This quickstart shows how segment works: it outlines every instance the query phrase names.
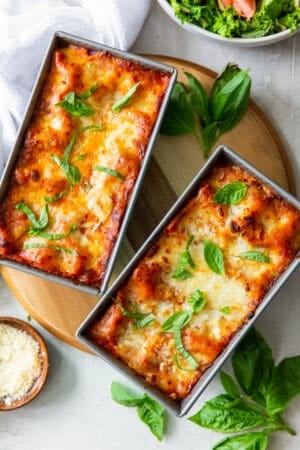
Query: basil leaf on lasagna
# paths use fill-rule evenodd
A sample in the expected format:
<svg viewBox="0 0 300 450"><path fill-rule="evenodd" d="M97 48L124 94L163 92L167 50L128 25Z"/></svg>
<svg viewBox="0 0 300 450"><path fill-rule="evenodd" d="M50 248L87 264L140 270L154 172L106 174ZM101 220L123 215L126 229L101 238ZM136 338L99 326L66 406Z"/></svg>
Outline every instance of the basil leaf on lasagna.
<svg viewBox="0 0 300 450"><path fill-rule="evenodd" d="M123 306L118 303L116 303L119 307L121 309L122 315L131 319L134 321L134 327L135 329L142 328L150 324L155 320L155 316L151 313L147 315L142 313L138 311L137 305L135 305L135 311L133 312L127 311Z"/></svg>
<svg viewBox="0 0 300 450"><path fill-rule="evenodd" d="M15 206L16 209L23 212L27 217L30 221L33 227L33 228L41 230L45 228L48 224L48 206L47 204L43 207L41 211L40 216L37 220L34 213L31 209L26 203L22 202L21 202L16 205Z"/></svg>
<svg viewBox="0 0 300 450"><path fill-rule="evenodd" d="M198 369L198 363L190 353L185 349L182 341L181 330L188 324L192 317L194 313L192 310L185 310L183 311L179 311L170 316L162 325L161 329L163 333L164 332L173 333L175 345L178 352L189 362L190 366L194 369Z"/></svg>
<svg viewBox="0 0 300 450"><path fill-rule="evenodd" d="M244 182L236 181L226 185L215 193L213 198L213 202L218 203L225 205L234 205L240 202L245 196L247 192L247 186Z"/></svg>
<svg viewBox="0 0 300 450"><path fill-rule="evenodd" d="M194 315L195 314L201 311L204 307L206 303L206 301L204 297L204 293L201 290L197 289L188 299L188 303L192 306L193 310Z"/></svg>
<svg viewBox="0 0 300 450"><path fill-rule="evenodd" d="M43 248L47 248L58 251L59 252L70 254L76 256L78 256L78 253L74 250L64 247L56 245L52 245L38 242L31 242L29 243L25 243L23 248L26 249Z"/></svg>
<svg viewBox="0 0 300 450"><path fill-rule="evenodd" d="M45 196L44 198L47 203L51 203L56 201L62 198L65 192L66 191L61 191L61 192L53 196Z"/></svg>
<svg viewBox="0 0 300 450"><path fill-rule="evenodd" d="M231 313L231 310L229 306L225 306L223 307L219 310L219 311L224 314L228 314L227 315Z"/></svg>
<svg viewBox="0 0 300 450"><path fill-rule="evenodd" d="M61 159L55 155L50 155L50 157L62 170L65 174L68 180L71 185L75 185L79 183L81 176L79 169L71 164L67 162L63 159Z"/></svg>
<svg viewBox="0 0 300 450"><path fill-rule="evenodd" d="M179 267L175 269L175 270L172 275L172 278L179 280L185 280L193 276L191 272L187 270L188 265L189 266L193 269L197 266L196 265L193 260L191 254L189 250L191 244L194 239L194 235L191 235L187 242L185 251L180 254L179 259Z"/></svg>
<svg viewBox="0 0 300 450"><path fill-rule="evenodd" d="M80 99L85 99L92 95L93 92L98 89L99 85L100 84L96 83L95 84L88 89L88 90L81 94L77 94L77 97Z"/></svg>
<svg viewBox="0 0 300 450"><path fill-rule="evenodd" d="M140 84L140 82L138 82L119 100L114 103L112 107L112 111L115 113L117 113L123 108L129 104L138 88Z"/></svg>
<svg viewBox="0 0 300 450"><path fill-rule="evenodd" d="M94 114L94 110L85 102L82 100L72 91L65 95L63 101L56 103L56 105L61 107L67 111L67 112L76 117L85 116L89 116Z"/></svg>
<svg viewBox="0 0 300 450"><path fill-rule="evenodd" d="M265 263L269 263L270 261L270 260L269 256L259 251L253 250L245 252L243 252L237 256L243 259L246 259L258 262Z"/></svg>
<svg viewBox="0 0 300 450"><path fill-rule="evenodd" d="M52 240L59 240L68 237L73 231L77 229L77 227L74 223L70 228L68 232L64 233L49 233L46 231L40 230L33 228L30 229L28 234L31 236L39 236L45 238L43 239Z"/></svg>
<svg viewBox="0 0 300 450"><path fill-rule="evenodd" d="M206 240L205 242L204 240L204 258L206 263L211 270L216 273L220 275L225 275L224 259L222 250L217 245L210 241Z"/></svg>
<svg viewBox="0 0 300 450"><path fill-rule="evenodd" d="M126 179L125 178L122 174L115 170L104 166L95 165L97 166L94 166L94 170L100 171L112 176L113 176L122 180Z"/></svg>

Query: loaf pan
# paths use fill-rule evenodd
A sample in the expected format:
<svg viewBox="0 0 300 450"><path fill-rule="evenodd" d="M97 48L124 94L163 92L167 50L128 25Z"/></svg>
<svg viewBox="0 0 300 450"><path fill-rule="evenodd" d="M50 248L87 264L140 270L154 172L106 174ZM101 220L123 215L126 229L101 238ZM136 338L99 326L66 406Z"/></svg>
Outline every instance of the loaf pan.
<svg viewBox="0 0 300 450"><path fill-rule="evenodd" d="M177 73L176 69L170 66L159 63L143 57L122 51L63 32L56 32L52 38L43 61L39 72L21 125L17 135L15 143L10 155L0 182L0 203L5 197L12 174L20 151L23 145L25 134L32 118L46 79L48 75L53 54L56 48L61 48L68 45L78 45L93 51L106 51L113 55L128 61L137 63L144 67L170 74L170 79L168 87L161 104L160 109L149 140L136 182L132 192L124 215L122 221L121 226L107 265L104 277L99 288L88 286L70 279L51 274L30 266L1 257L0 264L42 277L48 280L57 282L69 287L73 287L92 294L99 294L105 291L108 285L124 235L146 172L154 145L170 95L177 77Z"/></svg>
<svg viewBox="0 0 300 450"><path fill-rule="evenodd" d="M122 272L118 278L101 299L77 330L77 338L85 345L124 375L140 388L144 389L168 409L180 417L185 415L208 385L221 367L234 351L238 344L272 300L299 264L300 260L299 252L282 274L278 277L264 297L254 313L242 327L234 334L229 343L209 368L203 374L185 399L178 401L172 400L156 388L149 384L122 362L113 356L105 349L94 343L87 335L88 328L95 319L99 319L111 304L118 290L124 282L132 273L135 267L153 243L161 234L166 225L174 218L186 203L198 190L202 181L214 167L221 163L227 162L241 167L279 194L281 198L300 210L300 202L257 170L250 164L230 149L221 145L210 158L205 165L152 233L144 244Z"/></svg>

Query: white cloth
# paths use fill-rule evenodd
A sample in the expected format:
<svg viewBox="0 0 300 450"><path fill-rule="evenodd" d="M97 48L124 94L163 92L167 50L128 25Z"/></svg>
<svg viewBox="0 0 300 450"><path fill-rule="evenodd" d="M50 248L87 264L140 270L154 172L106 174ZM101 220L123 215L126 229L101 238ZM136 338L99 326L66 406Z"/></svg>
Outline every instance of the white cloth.
<svg viewBox="0 0 300 450"><path fill-rule="evenodd" d="M20 123L38 70L44 53L54 31L64 31L124 50L130 48L139 33L149 11L151 0L0 0L0 174L15 140L17 129Z"/></svg>

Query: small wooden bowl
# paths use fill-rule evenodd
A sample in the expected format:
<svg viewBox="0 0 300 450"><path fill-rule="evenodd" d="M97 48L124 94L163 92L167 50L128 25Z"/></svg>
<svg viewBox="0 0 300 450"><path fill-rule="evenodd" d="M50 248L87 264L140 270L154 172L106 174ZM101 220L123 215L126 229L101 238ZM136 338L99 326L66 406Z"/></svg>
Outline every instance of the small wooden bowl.
<svg viewBox="0 0 300 450"><path fill-rule="evenodd" d="M40 374L28 392L20 399L12 401L12 403L8 405L4 401L0 399L0 411L4 411L16 409L28 403L36 397L42 389L47 379L49 366L49 357L47 348L44 340L40 334L30 325L26 322L12 317L4 317L0 317L0 322L14 327L19 329L25 332L33 338L37 343L39 347L39 354L41 362L41 370Z"/></svg>

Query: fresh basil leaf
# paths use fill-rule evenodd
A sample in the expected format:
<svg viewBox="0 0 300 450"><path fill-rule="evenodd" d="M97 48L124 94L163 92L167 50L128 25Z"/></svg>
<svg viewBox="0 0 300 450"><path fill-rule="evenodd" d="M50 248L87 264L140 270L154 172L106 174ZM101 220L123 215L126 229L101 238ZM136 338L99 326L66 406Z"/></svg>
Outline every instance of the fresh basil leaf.
<svg viewBox="0 0 300 450"><path fill-rule="evenodd" d="M77 251L60 246L56 245L51 245L43 243L36 242L32 243L33 242L29 243L25 243L23 247L24 249L43 248L47 248L55 250L59 252L70 254L75 256L79 256L78 255Z"/></svg>
<svg viewBox="0 0 300 450"><path fill-rule="evenodd" d="M240 397L239 391L237 386L235 382L232 377L225 372L221 370L220 373L220 379L223 387L226 393L230 396L234 398L236 397Z"/></svg>
<svg viewBox="0 0 300 450"><path fill-rule="evenodd" d="M191 366L187 368L188 367L183 367L180 363L178 358L178 354L176 353L175 352L174 359L175 363L178 369L185 371L186 371L190 372L195 370L195 368L191 367ZM198 364L197 362L197 366L198 368Z"/></svg>
<svg viewBox="0 0 300 450"><path fill-rule="evenodd" d="M142 318L135 323L134 328L137 329L145 327L151 324L155 320L155 316L154 314L150 314L148 315L147 315Z"/></svg>
<svg viewBox="0 0 300 450"><path fill-rule="evenodd" d="M267 448L268 440L268 433L264 432L254 432L226 438L220 442L215 445L211 450L264 450Z"/></svg>
<svg viewBox="0 0 300 450"><path fill-rule="evenodd" d="M205 242L204 240L204 258L206 263L211 270L216 273L220 275L225 275L224 259L222 250L217 245L210 241L206 240Z"/></svg>
<svg viewBox="0 0 300 450"><path fill-rule="evenodd" d="M166 111L160 130L161 134L169 136L176 136L188 133L194 134L195 130L195 118L191 103L186 90L182 83L176 82L171 95Z"/></svg>
<svg viewBox="0 0 300 450"><path fill-rule="evenodd" d="M252 329L240 343L232 357L232 364L235 376L239 384L246 394L265 407L268 387L272 379L274 370L274 362L271 349L257 330Z"/></svg>
<svg viewBox="0 0 300 450"><path fill-rule="evenodd" d="M72 150L76 141L78 134L78 132L74 132L71 137L70 141L67 146L64 152L62 160L65 163L67 163L69 160L71 153Z"/></svg>
<svg viewBox="0 0 300 450"><path fill-rule="evenodd" d="M59 240L68 237L73 231L77 229L77 227L74 223L70 228L68 232L64 233L56 234L49 233L45 231L33 228L30 229L28 233L31 236L39 236L44 238L48 240Z"/></svg>
<svg viewBox="0 0 300 450"><path fill-rule="evenodd" d="M266 389L267 392L266 397L266 405L267 411L271 414L275 414L283 411L294 397L300 394L300 356L296 356L294 357L286 358L276 367L272 378Z"/></svg>
<svg viewBox="0 0 300 450"><path fill-rule="evenodd" d="M231 314L231 310L229 306L225 306L223 307L219 310L219 311L224 314Z"/></svg>
<svg viewBox="0 0 300 450"><path fill-rule="evenodd" d="M198 362L195 359L184 347L182 340L181 333L181 329L174 329L173 333L174 335L174 340L176 347L177 351L185 358L191 367L193 369L197 369L199 366Z"/></svg>
<svg viewBox="0 0 300 450"><path fill-rule="evenodd" d="M219 126L221 133L227 132L235 126L240 121L248 106L250 95L251 83L251 79L246 71L240 71L234 74L230 80L226 82L220 90L212 95L210 103L212 118L214 122L220 122Z"/></svg>
<svg viewBox="0 0 300 450"><path fill-rule="evenodd" d="M141 83L139 82L138 82L130 89L129 90L121 99L114 103L112 107L112 111L117 114L120 110L128 105L132 99L134 95Z"/></svg>
<svg viewBox="0 0 300 450"><path fill-rule="evenodd" d="M230 395L226 394L221 394L206 402L205 405L207 405L215 409L228 409L233 408L242 404L242 402L241 398L234 398Z"/></svg>
<svg viewBox="0 0 300 450"><path fill-rule="evenodd" d="M71 93L66 94L63 101L56 103L56 105L61 107L67 111L67 112L76 117L85 116L89 116L94 114L94 110L85 102L79 98L78 97L74 92L69 92Z"/></svg>
<svg viewBox="0 0 300 450"><path fill-rule="evenodd" d="M90 190L92 187L90 183L89 182L85 182L84 185L84 187L86 190Z"/></svg>
<svg viewBox="0 0 300 450"><path fill-rule="evenodd" d="M215 103L217 97L220 92L229 81L236 75L240 72L240 69L238 65L233 63L228 63L222 73L218 76L213 85L210 96L210 105Z"/></svg>
<svg viewBox="0 0 300 450"><path fill-rule="evenodd" d="M209 104L208 94L198 79L191 74L185 71L185 75L188 80L188 85L190 96L191 102L194 112L198 115L200 120L203 125L208 125L210 122L210 117L208 104Z"/></svg>
<svg viewBox="0 0 300 450"><path fill-rule="evenodd" d="M197 289L188 299L188 303L192 306L193 310L194 315L195 314L201 311L204 307L206 303L206 301L204 297L204 293L201 290Z"/></svg>
<svg viewBox="0 0 300 450"><path fill-rule="evenodd" d="M120 308L123 315L124 316L129 318L135 321L134 326L135 329L141 328L146 326L150 324L155 320L155 316L154 314L150 314L146 315L139 312L137 308L137 305L135 305L135 312L131 312L126 310L123 306L118 303L117 303Z"/></svg>
<svg viewBox="0 0 300 450"><path fill-rule="evenodd" d="M122 180L124 180L126 177L122 175L122 174L115 170L104 166L95 165L97 166L94 166L94 170L100 171L105 173L109 175L111 175Z"/></svg>
<svg viewBox="0 0 300 450"><path fill-rule="evenodd" d="M41 211L40 216L37 220L34 213L31 209L26 203L22 202L19 203L14 206L18 210L23 212L27 217L30 221L32 225L35 229L41 229L39 230L45 229L48 224L49 219L48 218L48 206L47 204L43 207Z"/></svg>
<svg viewBox="0 0 300 450"><path fill-rule="evenodd" d="M142 396L139 396L131 391L130 389L124 387L124 386L117 382L113 381L111 384L111 396L114 401L124 406L130 407L137 406L143 401Z"/></svg>
<svg viewBox="0 0 300 450"><path fill-rule="evenodd" d="M77 97L80 99L85 99L92 95L92 93L98 89L99 85L98 83L95 83L93 86L83 93L81 94L77 94Z"/></svg>
<svg viewBox="0 0 300 450"><path fill-rule="evenodd" d="M61 192L53 196L45 196L44 198L47 203L51 203L56 201L62 198L65 193L65 191L61 191Z"/></svg>
<svg viewBox="0 0 300 450"><path fill-rule="evenodd" d="M250 260L263 263L269 263L270 261L270 260L269 256L259 251L253 250L245 252L244 252L238 255L239 258Z"/></svg>
<svg viewBox="0 0 300 450"><path fill-rule="evenodd" d="M173 272L172 277L173 278L179 280L184 280L189 278L193 276L193 274L186 269L187 265L194 269L196 265L193 260L191 254L189 250L192 242L195 236L191 235L188 240L185 251L180 254L179 259L179 267Z"/></svg>
<svg viewBox="0 0 300 450"><path fill-rule="evenodd" d="M191 421L201 426L215 431L227 433L238 432L261 426L267 426L272 422L268 417L258 411L256 411L247 408L245 404L241 403L240 405L236 404L238 400L234 402L231 396L229 396L228 404L233 406L225 407L216 407L212 406L211 402L207 402L200 410L200 411L190 418Z"/></svg>
<svg viewBox="0 0 300 450"><path fill-rule="evenodd" d="M182 267L176 268L172 275L172 278L182 281L187 279L193 277L193 274L184 268Z"/></svg>
<svg viewBox="0 0 300 450"><path fill-rule="evenodd" d="M80 172L78 168L60 158L55 155L50 155L50 157L62 170L65 174L68 180L71 185L75 185L79 183L81 178L81 176Z"/></svg>
<svg viewBox="0 0 300 450"><path fill-rule="evenodd" d="M138 413L139 418L148 426L150 430L156 437L160 441L162 440L164 432L165 420L165 411L163 407L157 402L146 394L144 394L141 404L140 402L137 407Z"/></svg>
<svg viewBox="0 0 300 450"><path fill-rule="evenodd" d="M226 185L215 193L213 198L213 202L218 203L225 205L234 205L240 202L245 196L247 192L247 186L244 182L236 181Z"/></svg>
<svg viewBox="0 0 300 450"><path fill-rule="evenodd" d="M184 326L186 326L191 319L193 315L193 311L189 310L182 310L184 311L179 311L168 317L164 323L162 324L161 331L164 332L173 332L177 330L181 330Z"/></svg>
<svg viewBox="0 0 300 450"><path fill-rule="evenodd" d="M111 395L113 400L120 404L124 406L131 407L137 406L138 415L141 420L147 425L152 433L161 441L163 437L165 422L165 411L163 407L157 402L146 394L139 396L134 393L129 389L116 382L112 382L111 387Z"/></svg>

